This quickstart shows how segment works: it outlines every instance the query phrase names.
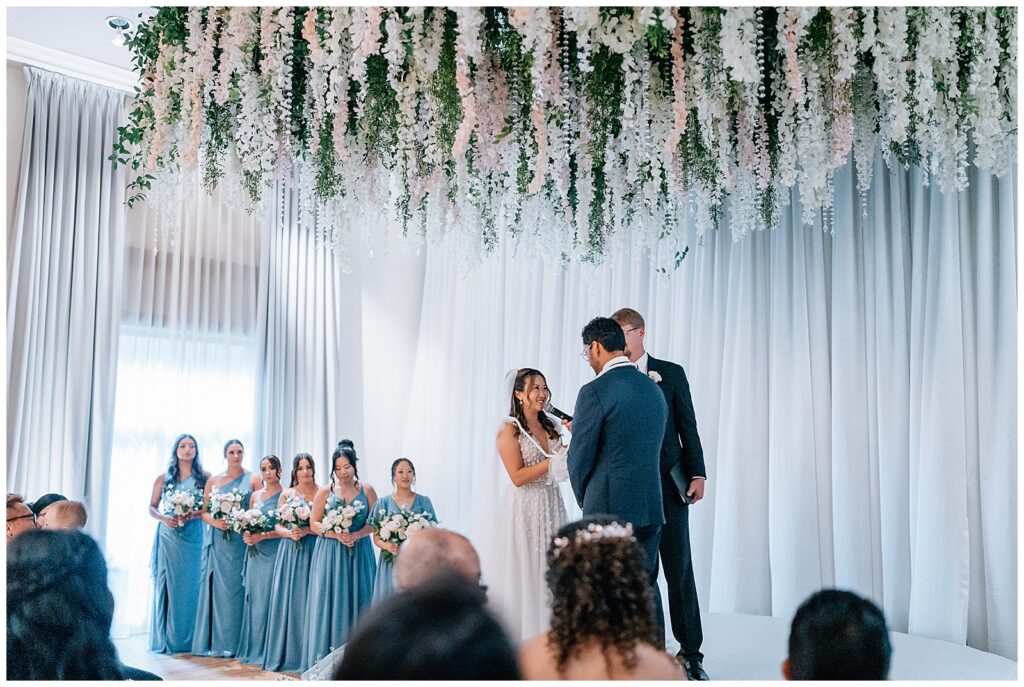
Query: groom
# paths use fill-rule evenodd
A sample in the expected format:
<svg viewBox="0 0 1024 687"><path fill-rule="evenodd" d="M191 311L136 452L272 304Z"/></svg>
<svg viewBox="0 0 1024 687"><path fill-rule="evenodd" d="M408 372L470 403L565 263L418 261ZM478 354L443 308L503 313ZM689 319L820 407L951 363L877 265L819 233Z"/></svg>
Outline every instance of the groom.
<svg viewBox="0 0 1024 687"><path fill-rule="evenodd" d="M664 643L664 619L657 580L659 543L664 519L659 462L668 409L662 393L652 380L639 372L624 354L625 338L618 324L610 318L597 317L587 324L582 333L584 355L598 377L580 388L575 408L571 440L567 458L571 485L584 515L609 514L632 524L635 537L645 554L645 567L654 594L656 618L660 641Z"/></svg>

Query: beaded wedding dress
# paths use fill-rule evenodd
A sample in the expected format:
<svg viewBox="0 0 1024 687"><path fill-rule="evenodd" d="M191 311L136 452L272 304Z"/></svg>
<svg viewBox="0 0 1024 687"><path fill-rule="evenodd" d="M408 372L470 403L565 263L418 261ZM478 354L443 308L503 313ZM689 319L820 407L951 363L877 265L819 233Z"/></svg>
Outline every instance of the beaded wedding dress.
<svg viewBox="0 0 1024 687"><path fill-rule="evenodd" d="M500 586L490 593L501 606L500 610L514 642L522 641L549 629L550 603L545 577L547 568L546 555L552 537L565 522L567 516L560 489L552 474L561 471L555 468L542 477L517 488L509 482L510 496L506 499L504 571ZM545 453L528 432L520 430L519 443L524 466L534 465L545 459ZM556 456L562 443L557 439L547 439L546 454ZM564 460L564 451L553 460L552 468ZM505 422L516 423L510 416Z"/></svg>

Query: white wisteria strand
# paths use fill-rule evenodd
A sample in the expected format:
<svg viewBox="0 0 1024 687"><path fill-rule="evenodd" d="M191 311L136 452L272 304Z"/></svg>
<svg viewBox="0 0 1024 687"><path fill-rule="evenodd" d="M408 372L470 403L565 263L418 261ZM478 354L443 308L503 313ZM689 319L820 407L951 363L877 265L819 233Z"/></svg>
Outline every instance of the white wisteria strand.
<svg viewBox="0 0 1024 687"><path fill-rule="evenodd" d="M140 69L141 88L113 156L136 173L129 202L147 197L170 222L200 180L234 206L264 212L280 183L299 189L299 213L322 245L343 254L357 231L372 240L380 227L398 225L415 244L445 238L467 266L506 242L560 264L576 261L597 263L618 249L647 254L660 271L671 272L687 253L683 229L691 223L700 238L726 221L734 238L777 225L795 187L803 223L835 230L831 219L833 176L840 166L853 162L862 199L869 189L876 149L890 166L914 163L944 192L961 191L968 182L968 165L999 176L1016 164L1016 8L794 7L771 8L569 7L312 7L163 7L128 40Z"/></svg>

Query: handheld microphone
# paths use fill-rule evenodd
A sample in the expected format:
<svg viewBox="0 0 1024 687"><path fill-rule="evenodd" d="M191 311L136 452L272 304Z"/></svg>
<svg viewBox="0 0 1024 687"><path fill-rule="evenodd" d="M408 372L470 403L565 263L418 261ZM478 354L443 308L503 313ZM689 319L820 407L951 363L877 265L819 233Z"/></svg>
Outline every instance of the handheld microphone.
<svg viewBox="0 0 1024 687"><path fill-rule="evenodd" d="M572 416L559 409L555 407L549 402L546 406L544 410L549 414L561 420L572 422L573 418Z"/></svg>

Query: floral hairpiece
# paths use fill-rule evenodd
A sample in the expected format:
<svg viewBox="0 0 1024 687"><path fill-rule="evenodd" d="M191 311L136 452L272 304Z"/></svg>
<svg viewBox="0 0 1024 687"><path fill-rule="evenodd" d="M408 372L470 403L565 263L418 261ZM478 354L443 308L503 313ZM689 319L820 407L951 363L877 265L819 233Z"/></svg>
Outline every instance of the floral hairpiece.
<svg viewBox="0 0 1024 687"><path fill-rule="evenodd" d="M621 524L617 522L613 522L607 525L602 525L595 523L589 523L585 529L577 530L572 537L556 537L553 542L555 547L554 554L557 558L560 553L571 541L575 543L596 541L611 538L626 538L634 542L633 529L631 523Z"/></svg>

